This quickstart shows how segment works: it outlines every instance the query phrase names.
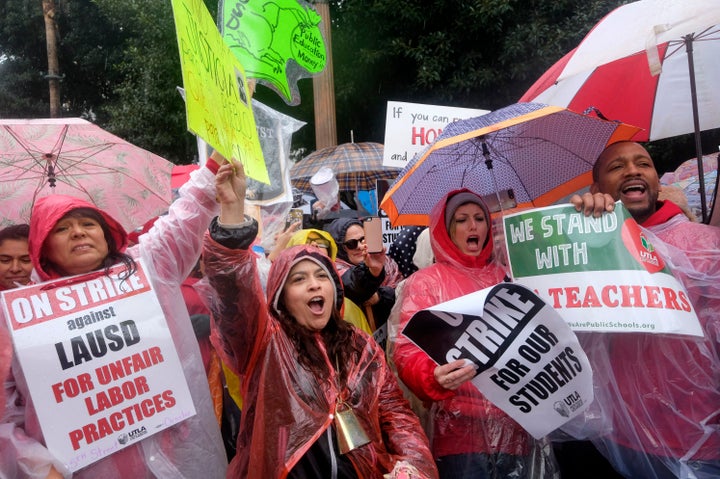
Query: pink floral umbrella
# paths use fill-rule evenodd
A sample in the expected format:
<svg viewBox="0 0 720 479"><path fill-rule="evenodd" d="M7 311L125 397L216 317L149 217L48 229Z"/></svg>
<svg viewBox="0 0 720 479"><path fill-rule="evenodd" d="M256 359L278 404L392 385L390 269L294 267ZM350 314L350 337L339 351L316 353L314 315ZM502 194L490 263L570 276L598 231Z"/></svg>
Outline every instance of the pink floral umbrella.
<svg viewBox="0 0 720 479"><path fill-rule="evenodd" d="M171 201L171 187L170 178L173 164L158 156L131 144L87 121L77 118L58 119L0 120L0 227L16 223L28 223L34 202L39 198L54 194L62 194L82 198L113 215L129 232L166 211Z"/></svg>

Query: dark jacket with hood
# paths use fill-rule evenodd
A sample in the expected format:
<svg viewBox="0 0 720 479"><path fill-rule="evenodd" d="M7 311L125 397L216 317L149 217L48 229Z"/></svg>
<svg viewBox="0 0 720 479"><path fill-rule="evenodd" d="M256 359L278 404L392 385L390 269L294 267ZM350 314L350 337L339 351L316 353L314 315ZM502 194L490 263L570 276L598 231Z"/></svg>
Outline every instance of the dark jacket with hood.
<svg viewBox="0 0 720 479"><path fill-rule="evenodd" d="M374 277L364 262L357 265L352 264L346 251L342 245L348 229L353 225L362 226L362 222L355 218L341 218L333 221L326 229L332 236L338 246L338 251L335 263L345 288L345 295L358 305L362 305L377 292L380 301L372 307L377 328L385 323L395 300L395 287L403 279L398 267L392 258L386 255L382 273L378 277Z"/></svg>

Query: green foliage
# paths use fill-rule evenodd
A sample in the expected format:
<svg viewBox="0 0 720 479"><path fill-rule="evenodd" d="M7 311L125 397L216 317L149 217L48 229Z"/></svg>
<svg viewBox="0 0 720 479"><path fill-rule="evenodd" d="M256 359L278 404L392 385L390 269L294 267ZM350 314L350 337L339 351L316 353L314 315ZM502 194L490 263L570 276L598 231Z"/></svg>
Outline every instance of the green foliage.
<svg viewBox="0 0 720 479"><path fill-rule="evenodd" d="M55 0L61 83L62 115L85 117L123 138L178 163L189 163L196 154L195 138L187 132L183 100L176 89L182 82L171 4L169 0ZM44 75L47 70L47 54L41 1L36 0L5 0L0 13L0 117L45 117L49 114L48 85ZM213 19L217 8L215 2L207 1Z"/></svg>
<svg viewBox="0 0 720 479"><path fill-rule="evenodd" d="M624 1L614 0L581 1L577 0L474 0L462 2L441 2L422 0L343 0L333 3L333 44L338 111L353 113L338 118L338 133L351 129L364 131L363 140L383 141L383 125L368 120L377 115L386 101L392 100L488 109L494 109L515 102L537 77L577 43L598 19Z"/></svg>
<svg viewBox="0 0 720 479"><path fill-rule="evenodd" d="M48 109L48 87L44 75L47 71L47 58L43 17L40 3L26 0L5 0L0 5L0 116L7 118L21 118L47 115Z"/></svg>
<svg viewBox="0 0 720 479"><path fill-rule="evenodd" d="M108 118L107 128L117 134L176 163L189 163L196 151L194 140L186 129L184 103L176 87L182 86L182 80L171 2L162 0L139 1L135 0L94 0L107 19L121 29L126 37L120 60L113 67L121 79L113 85L111 100L102 106L102 114Z"/></svg>
<svg viewBox="0 0 720 479"><path fill-rule="evenodd" d="M501 107L516 101L548 67L573 48L600 18L627 0L351 0L330 1L338 142L349 142L352 129L355 141L383 141L386 102L390 100L490 109ZM170 0L56 0L63 116L85 116L116 134L177 163L189 163L196 153L194 137L187 132L184 105L176 89L182 81ZM40 0L4 0L0 4L0 117L43 117L49 113L45 32ZM312 79L299 81L302 103L294 108L285 104L276 93L260 85L254 97L273 108L309 124L293 136L293 146L314 150ZM651 145L660 165L673 165L695 154L692 138L681 137ZM705 137L706 152L715 150L720 132ZM214 19L217 14L217 0L204 0Z"/></svg>

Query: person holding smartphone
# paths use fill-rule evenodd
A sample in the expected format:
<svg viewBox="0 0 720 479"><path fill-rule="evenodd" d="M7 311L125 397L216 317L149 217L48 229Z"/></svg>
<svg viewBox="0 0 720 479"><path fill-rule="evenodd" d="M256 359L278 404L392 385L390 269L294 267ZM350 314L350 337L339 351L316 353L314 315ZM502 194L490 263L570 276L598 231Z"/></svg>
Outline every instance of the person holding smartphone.
<svg viewBox="0 0 720 479"><path fill-rule="evenodd" d="M384 248L379 248L378 252L369 252L364 224L362 220L354 218L338 218L328 225L327 230L332 236L338 246L336 266L344 284L346 296L359 305L364 306L368 321L374 330L384 327L395 300L395 287L403 279L398 267L394 260L385 254ZM374 219L379 223L379 218Z"/></svg>

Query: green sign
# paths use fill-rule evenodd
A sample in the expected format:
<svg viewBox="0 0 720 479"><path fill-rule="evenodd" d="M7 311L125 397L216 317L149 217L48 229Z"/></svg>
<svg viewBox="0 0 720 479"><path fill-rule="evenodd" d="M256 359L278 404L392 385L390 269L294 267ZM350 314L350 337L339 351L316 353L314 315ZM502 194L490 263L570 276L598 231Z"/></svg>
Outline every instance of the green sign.
<svg viewBox="0 0 720 479"><path fill-rule="evenodd" d="M663 262L652 258L654 250L626 209L620 204L613 212L597 218L578 212L572 206L556 207L531 210L505 217L504 222L508 252L510 256L513 276L518 277L564 273L615 270L645 270L649 263L635 260L643 254L654 264L661 264L667 273Z"/></svg>
<svg viewBox="0 0 720 479"><path fill-rule="evenodd" d="M524 211L503 217L505 241L509 265L514 281L532 289L558 312L574 331L667 333L695 335L703 335L697 317L684 287L673 275L665 260L652 244L655 239L652 233L640 227L621 203L617 202L612 213L604 213L598 218L586 216L568 204Z"/></svg>
<svg viewBox="0 0 720 479"><path fill-rule="evenodd" d="M299 79L323 71L327 62L326 48L320 27L321 17L309 4L295 0L223 0L220 7L220 20L222 35L227 44L245 68L248 77L253 78L277 91L287 103L294 105L301 103L296 83Z"/></svg>
<svg viewBox="0 0 720 479"><path fill-rule="evenodd" d="M228 159L232 158L241 161L248 176L264 183L270 183L264 161L251 106L251 100L242 66L224 42L207 9L201 0L172 0L172 4L179 47L184 86L188 128Z"/></svg>

